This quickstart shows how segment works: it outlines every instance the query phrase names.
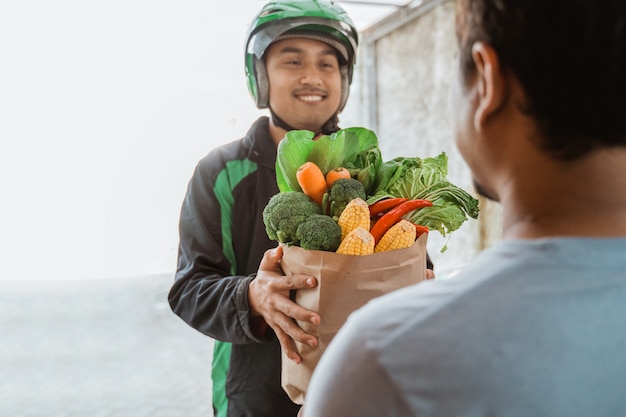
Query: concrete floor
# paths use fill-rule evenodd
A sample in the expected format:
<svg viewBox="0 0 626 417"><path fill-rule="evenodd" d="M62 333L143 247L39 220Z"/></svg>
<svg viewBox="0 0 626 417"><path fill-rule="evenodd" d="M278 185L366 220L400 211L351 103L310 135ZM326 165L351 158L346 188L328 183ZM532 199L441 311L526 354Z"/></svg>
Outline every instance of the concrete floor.
<svg viewBox="0 0 626 417"><path fill-rule="evenodd" d="M212 416L210 370L213 341L189 327L171 312L166 298L173 276L160 275L143 278L77 281L0 281L0 416L23 417L59 417L63 416L98 417L141 417Z"/></svg>

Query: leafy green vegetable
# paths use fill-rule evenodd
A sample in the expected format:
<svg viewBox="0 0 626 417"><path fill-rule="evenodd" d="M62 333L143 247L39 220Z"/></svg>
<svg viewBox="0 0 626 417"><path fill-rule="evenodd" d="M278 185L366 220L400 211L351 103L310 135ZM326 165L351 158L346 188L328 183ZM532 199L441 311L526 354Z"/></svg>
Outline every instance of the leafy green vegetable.
<svg viewBox="0 0 626 417"><path fill-rule="evenodd" d="M316 163L324 173L338 167L344 167L348 169L353 177L357 178L364 186L366 190L373 190L374 177L382 162L381 156L376 135L371 131L364 128L355 127L340 130L330 135L324 135L313 141L314 133L306 130L297 130L289 131L279 144L276 165L276 173L278 186L280 191L301 191L296 178L297 169L305 162L310 161Z"/></svg>
<svg viewBox="0 0 626 417"><path fill-rule="evenodd" d="M412 199L425 199L432 202L433 206L417 210L409 215L409 220L437 231L443 236L459 228L467 218L477 218L479 213L478 201L465 191L447 181L448 167L448 159L445 153L429 158L399 157L383 163L376 135L368 129L357 127L340 130L332 135L324 135L315 140L313 131L297 130L288 132L278 146L276 169L277 182L280 192L301 191L296 176L297 169L307 161L315 162L324 173L341 166L349 170L352 177L357 179L363 185L369 204L387 197L404 197ZM283 240L292 239L289 233L280 233Z"/></svg>
<svg viewBox="0 0 626 417"><path fill-rule="evenodd" d="M411 158L399 157L383 163L378 170L374 184L374 192L367 202L371 203L387 197L404 197L414 199L425 199L433 202L433 207L422 208L413 212L408 218L412 222L426 226L430 229L439 231L443 236L459 228L468 217L476 219L479 213L478 201L465 191L449 182L446 178L448 172L447 163L448 159L446 154L442 153L436 157L422 159L417 157Z"/></svg>

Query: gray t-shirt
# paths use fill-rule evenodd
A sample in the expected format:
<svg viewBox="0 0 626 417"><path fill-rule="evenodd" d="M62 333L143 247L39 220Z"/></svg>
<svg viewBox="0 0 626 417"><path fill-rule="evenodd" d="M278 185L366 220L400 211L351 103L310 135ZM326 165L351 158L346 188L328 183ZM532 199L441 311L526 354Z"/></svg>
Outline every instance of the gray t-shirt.
<svg viewBox="0 0 626 417"><path fill-rule="evenodd" d="M324 354L312 379L305 405L305 417L343 417L350 416L371 417L416 416L458 417L499 416L532 417L603 417L626 416L626 238L552 238L548 239L505 241L485 251L453 278L424 282L376 299L351 316Z"/></svg>

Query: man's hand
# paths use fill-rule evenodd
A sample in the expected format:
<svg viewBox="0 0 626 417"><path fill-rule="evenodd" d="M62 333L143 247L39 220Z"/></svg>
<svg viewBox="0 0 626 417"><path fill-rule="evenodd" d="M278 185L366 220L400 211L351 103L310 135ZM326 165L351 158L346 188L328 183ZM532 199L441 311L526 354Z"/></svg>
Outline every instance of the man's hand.
<svg viewBox="0 0 626 417"><path fill-rule="evenodd" d="M309 322L316 325L320 323L319 315L298 305L289 298L290 290L294 290L314 287L317 283L314 277L303 275L296 275L284 276L279 262L282 256L282 248L280 247L266 251L260 265L255 279L251 281L248 291L248 297L252 315L261 316L274 331L277 336L283 350L290 359L297 363L301 363L301 358L294 349L292 339L310 346L316 346L318 342L315 337L305 332L295 323L294 319Z"/></svg>

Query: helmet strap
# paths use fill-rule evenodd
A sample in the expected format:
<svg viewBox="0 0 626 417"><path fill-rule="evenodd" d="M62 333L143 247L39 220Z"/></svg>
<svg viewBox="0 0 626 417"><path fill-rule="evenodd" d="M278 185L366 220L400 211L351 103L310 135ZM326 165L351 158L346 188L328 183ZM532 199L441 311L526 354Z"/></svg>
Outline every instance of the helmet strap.
<svg viewBox="0 0 626 417"><path fill-rule="evenodd" d="M329 135L338 131L339 129L338 125L339 121L337 112L320 128L322 129L318 132L314 132L315 136L317 136L320 134ZM270 113L272 122L274 125L287 131L296 130L281 119L270 107Z"/></svg>
<svg viewBox="0 0 626 417"><path fill-rule="evenodd" d="M326 135L329 135L338 131L339 129L339 125L338 127L339 120L338 115L336 112L322 127L322 133Z"/></svg>
<svg viewBox="0 0 626 417"><path fill-rule="evenodd" d="M287 131L295 130L294 128L290 126L279 117L276 114L270 107L270 112L271 120L274 125Z"/></svg>

